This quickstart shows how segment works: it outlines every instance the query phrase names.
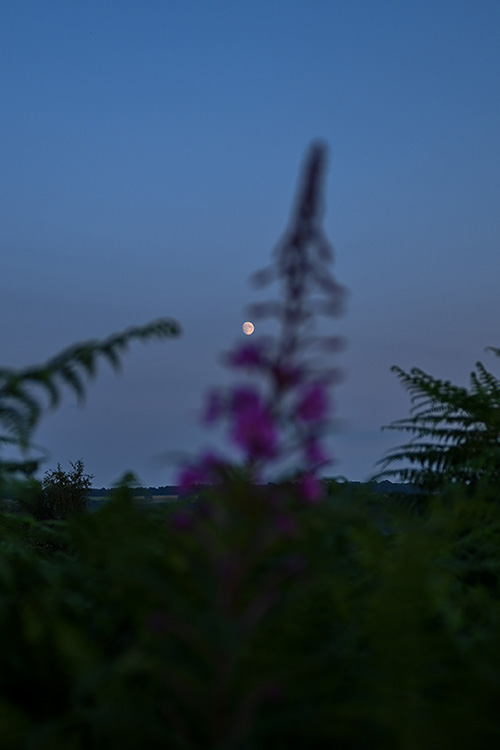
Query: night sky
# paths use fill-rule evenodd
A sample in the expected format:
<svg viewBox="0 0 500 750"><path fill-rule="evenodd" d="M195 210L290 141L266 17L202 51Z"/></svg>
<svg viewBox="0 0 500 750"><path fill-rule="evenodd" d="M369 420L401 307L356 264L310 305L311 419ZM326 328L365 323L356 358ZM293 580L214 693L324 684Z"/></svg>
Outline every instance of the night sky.
<svg viewBox="0 0 500 750"><path fill-rule="evenodd" d="M301 165L309 144L318 137L329 145L325 227L335 249L334 276L350 291L345 316L329 322L329 330L344 336L348 347L334 358L346 377L333 391L338 428L330 442L336 462L328 473L362 481L374 472L375 461L405 436L380 431L381 426L408 413L409 400L389 366L417 367L464 385L477 358L498 373L500 364L484 347L500 345L500 147L500 4L496 0L450 1L297 0L277 1L127 0L4 0L0 4L0 121L2 366L17 367L40 363L73 342L100 337L162 316L178 319L184 335L161 343L133 344L117 377L103 361L83 409L68 391L59 410L45 416L34 438L52 454L43 469L82 458L96 486L109 486L127 469L135 470L143 484L158 486L175 480L174 450L190 454L212 443L211 434L198 423L205 390L228 377L219 356L241 337L246 305L260 298L247 282L251 273L269 264L271 251L287 225Z"/></svg>

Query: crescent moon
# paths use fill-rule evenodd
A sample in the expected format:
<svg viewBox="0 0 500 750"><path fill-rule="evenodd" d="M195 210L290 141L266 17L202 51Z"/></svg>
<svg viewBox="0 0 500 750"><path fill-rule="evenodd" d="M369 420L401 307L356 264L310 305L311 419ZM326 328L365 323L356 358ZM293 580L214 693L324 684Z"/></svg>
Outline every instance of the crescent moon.
<svg viewBox="0 0 500 750"><path fill-rule="evenodd" d="M247 335L251 335L254 332L255 328L253 323L249 321L247 321L243 323L242 328L243 332Z"/></svg>

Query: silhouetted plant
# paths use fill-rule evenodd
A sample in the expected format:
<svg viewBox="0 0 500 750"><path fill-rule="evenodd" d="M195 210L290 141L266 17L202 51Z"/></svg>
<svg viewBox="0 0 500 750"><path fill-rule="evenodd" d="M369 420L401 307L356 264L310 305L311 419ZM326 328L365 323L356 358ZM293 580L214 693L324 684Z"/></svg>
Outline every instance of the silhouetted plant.
<svg viewBox="0 0 500 750"><path fill-rule="evenodd" d="M92 483L93 475L84 472L84 462L80 459L74 463L70 462L71 468L69 472L64 472L59 462L54 470L46 471L43 480L40 484L38 493L29 493L28 497L23 493L18 499L20 508L30 513L38 520L64 520L71 514L86 511L88 498Z"/></svg>
<svg viewBox="0 0 500 750"><path fill-rule="evenodd" d="M95 375L98 359L106 359L115 370L120 367L122 354L133 340L146 341L153 338L160 339L180 335L180 326L176 321L169 319L160 319L144 326L130 328L101 341L90 341L72 346L50 359L43 365L17 370L4 368L0 369L0 424L5 432L0 435L0 446L12 445L20 448L25 454L31 446L30 440L44 407L43 394L47 397L49 407L56 407L61 398L63 385L68 386L81 400L85 395L85 380ZM26 459L20 460L0 460L0 479L2 474L17 472L33 474L37 469L41 459Z"/></svg>
<svg viewBox="0 0 500 750"><path fill-rule="evenodd" d="M320 354L339 351L343 343L339 336L321 335L314 330L319 315L336 316L341 312L345 292L332 276L328 266L332 259L332 251L322 228L323 198L322 194L326 150L319 142L312 146L305 163L303 177L290 227L276 247L274 265L254 275L254 284L261 286L277 281L281 287L279 300L256 304L250 307L249 316L259 319L276 318L279 325L278 335L258 338L235 347L225 358L226 365L246 377L245 381L227 390L217 389L209 393L205 410L205 421L210 424L227 419L229 437L233 446L239 449L246 474L251 481L261 481L265 478L284 479L291 475L301 482L303 496L312 501L320 498L322 489L316 473L330 462L321 440L330 422L331 406L328 385L338 380L339 370L326 365ZM228 459L208 453L198 461L186 467L180 476L180 485L186 487L214 480L222 469L226 475L231 463Z"/></svg>
<svg viewBox="0 0 500 750"><path fill-rule="evenodd" d="M478 361L475 370L470 374L470 388L456 386L451 382L435 378L415 367L408 373L396 366L392 368L410 395L412 403L412 416L396 421L384 428L402 431L414 435L413 439L377 462L387 468L378 474L377 478L392 476L413 483L425 491L433 491L448 483L460 483L472 488L480 482L498 485L500 478L500 381ZM396 463L404 462L402 467L391 468ZM500 349L491 349L498 357Z"/></svg>

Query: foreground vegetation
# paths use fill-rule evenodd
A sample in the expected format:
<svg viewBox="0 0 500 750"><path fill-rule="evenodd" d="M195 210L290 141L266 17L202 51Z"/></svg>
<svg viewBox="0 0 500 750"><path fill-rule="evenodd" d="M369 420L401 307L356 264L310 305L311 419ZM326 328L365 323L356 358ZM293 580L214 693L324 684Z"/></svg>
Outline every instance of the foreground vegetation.
<svg viewBox="0 0 500 750"><path fill-rule="evenodd" d="M76 514L68 521L37 522L28 516L1 514L0 695L0 747L5 748L133 748L140 747L315 748L331 743L347 748L496 747L500 738L497 703L500 668L499 626L500 510L486 494L467 497L457 490L440 496L425 517L411 515L395 506L384 506L379 497L362 493L346 502L339 487L330 486L330 498L319 506L306 505L290 485L267 494L231 477L230 485L194 502L145 513L132 502L132 489L120 488L97 513Z"/></svg>
<svg viewBox="0 0 500 750"><path fill-rule="evenodd" d="M30 476L37 464L31 457L0 464L4 496L15 497L19 505L2 507L0 521L0 749L59 750L161 748L184 750L387 749L497 748L500 740L497 704L500 681L500 517L495 377L481 368L470 393L419 372L399 373L412 394L427 399L415 417L398 425L424 442L407 444L387 458L391 474L411 481L413 492L396 495L320 478L329 462L321 440L330 427L328 386L338 374L323 364L320 353L339 349L339 339L320 337L311 331L316 313L338 314L341 291L325 267L331 256L320 226L322 149L317 146L310 153L291 227L277 248L274 266L258 276L258 282L277 280L282 284L280 302L262 306L253 313L277 316L282 327L276 339L236 348L226 359L244 384L209 394L203 419L227 425L229 439L241 456L237 462L209 453L195 458L180 470L181 501L146 511L134 502L133 478L128 474L96 513L85 509L90 480L80 460L67 473L59 466L39 483ZM95 357L118 350L130 336L172 335L178 328L169 322L70 350L41 368L0 372L0 421L6 430L4 441L27 449L42 407L32 387L41 387L56 402L61 378L83 393L82 373L92 374ZM412 463L413 473L391 467L404 459Z"/></svg>

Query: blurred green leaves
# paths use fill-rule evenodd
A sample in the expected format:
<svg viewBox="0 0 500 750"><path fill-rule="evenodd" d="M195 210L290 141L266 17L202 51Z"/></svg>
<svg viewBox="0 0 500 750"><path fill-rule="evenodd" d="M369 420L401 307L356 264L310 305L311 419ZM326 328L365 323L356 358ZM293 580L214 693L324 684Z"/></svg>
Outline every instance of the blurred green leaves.
<svg viewBox="0 0 500 750"><path fill-rule="evenodd" d="M94 340L72 346L50 359L43 365L20 370L0 369L0 426L4 432L0 436L0 444L18 446L25 452L30 446L30 439L45 406L54 407L59 404L64 386L68 387L79 399L83 399L86 392L86 380L95 376L98 359L105 359L115 369L120 368L122 356L133 340L144 341L174 337L180 334L180 326L176 321L169 319L160 319L141 327L133 327L100 341ZM12 473L17 471L32 475L40 463L35 459L20 460L0 461L0 473Z"/></svg>
<svg viewBox="0 0 500 750"><path fill-rule="evenodd" d="M259 488L240 481L190 502L183 500L166 509L146 511L135 505L131 490L122 486L97 512L74 516L67 522L39 523L25 516L3 514L0 518L0 637L0 746L48 748L247 748L387 747L488 748L498 744L500 729L496 708L500 673L499 625L500 511L486 496L443 495L424 519L392 506L384 509L393 531L382 531L373 516L373 499L368 490L343 503L340 489L325 506L304 506L292 486Z"/></svg>
<svg viewBox="0 0 500 750"><path fill-rule="evenodd" d="M376 478L397 476L400 480L410 482L424 491L433 491L449 483L459 483L472 487L480 482L497 486L500 478L500 381L478 361L470 377L470 385L468 389L434 377L415 367L409 373L396 366L392 368L411 397L411 416L396 421L385 428L410 433L412 439L379 461L383 469ZM496 355L500 356L500 349L491 349ZM392 468L397 463L403 463L401 467Z"/></svg>

